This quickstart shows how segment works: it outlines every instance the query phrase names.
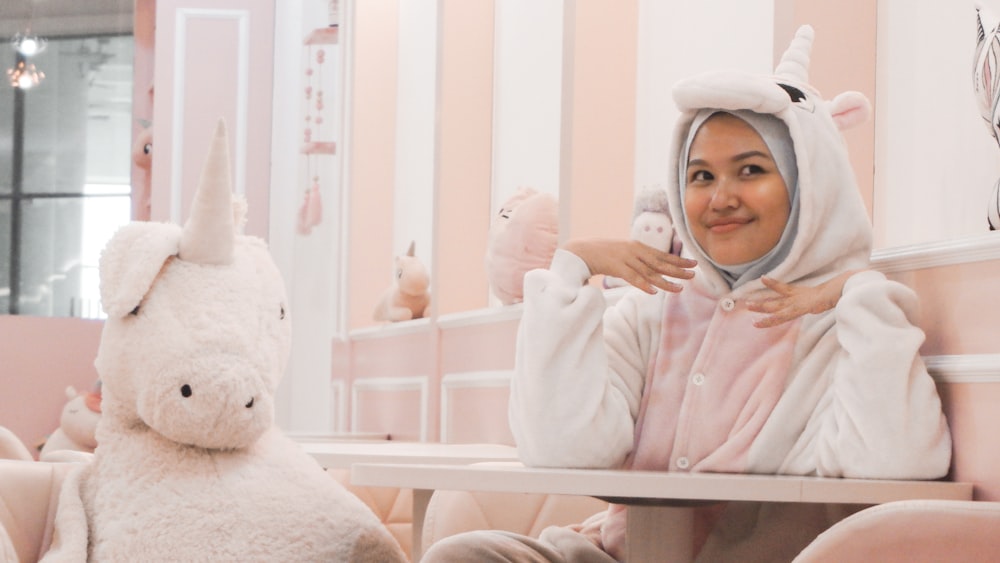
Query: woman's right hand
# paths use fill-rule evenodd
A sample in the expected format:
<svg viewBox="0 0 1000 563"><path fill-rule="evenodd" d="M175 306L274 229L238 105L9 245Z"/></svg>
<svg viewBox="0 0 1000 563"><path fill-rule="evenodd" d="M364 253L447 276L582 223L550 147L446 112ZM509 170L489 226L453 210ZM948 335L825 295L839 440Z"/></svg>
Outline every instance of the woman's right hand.
<svg viewBox="0 0 1000 563"><path fill-rule="evenodd" d="M693 278L696 261L671 254L654 248L635 240L601 238L574 239L564 244L563 249L574 254L583 260L589 268L591 275L604 275L617 277L646 292L652 294L656 292L656 288L672 292L680 292L684 286L668 280L663 276L684 280Z"/></svg>

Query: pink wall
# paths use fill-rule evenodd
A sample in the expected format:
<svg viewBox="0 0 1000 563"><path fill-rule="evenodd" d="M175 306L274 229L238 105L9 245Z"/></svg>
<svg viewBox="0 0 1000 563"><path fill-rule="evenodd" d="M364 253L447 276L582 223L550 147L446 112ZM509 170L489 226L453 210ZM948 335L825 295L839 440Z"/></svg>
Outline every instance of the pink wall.
<svg viewBox="0 0 1000 563"><path fill-rule="evenodd" d="M350 416L355 422L351 431L388 433L395 439L417 440L422 438L421 433L429 440L435 440L438 430L437 418L431 415L438 412L438 395L434 390L440 386L438 355L438 332L428 321L417 321L418 325L399 331L390 331L388 335L353 339L350 346L352 373L347 382L347 388L357 395L358 401L350 406Z"/></svg>
<svg viewBox="0 0 1000 563"><path fill-rule="evenodd" d="M637 59L638 1L603 0L576 3L573 78L573 101L571 194L559 194L570 201L570 225L561 225L561 237L627 237L631 221L635 166L636 65Z"/></svg>
<svg viewBox="0 0 1000 563"><path fill-rule="evenodd" d="M894 278L916 290L921 300L921 326L929 336L921 351L926 355L973 354L992 354L997 352L997 332L995 319L1000 318L1000 302L993 297L1000 275L1000 261L985 261L958 265L923 269L894 274Z"/></svg>
<svg viewBox="0 0 1000 563"><path fill-rule="evenodd" d="M349 199L351 223L348 235L350 250L348 258L348 327L356 328L374 325L372 312L382 293L392 280L387 259L395 253L392 247L397 75L399 3L395 0L366 0L355 4L353 40L353 89L351 96L353 110L349 144Z"/></svg>
<svg viewBox="0 0 1000 563"><path fill-rule="evenodd" d="M817 2L813 0L784 0L775 3L786 9L787 26L776 29L775 47L783 53L800 24L809 24L815 29L816 39L811 54L810 80L827 100L845 91L854 90L865 94L873 106L875 101L876 3L869 0L843 0L836 2ZM865 123L843 132L861 193L871 217L874 185L874 117Z"/></svg>
<svg viewBox="0 0 1000 563"><path fill-rule="evenodd" d="M46 318L23 316L0 316L0 364L0 426L5 426L17 435L31 448L58 427L61 410L67 400L64 390L70 384L78 390L89 390L99 378L93 364L96 355L103 323L99 321L64 318Z"/></svg>
<svg viewBox="0 0 1000 563"><path fill-rule="evenodd" d="M893 278L913 288L919 296L921 305L921 325L927 336L921 352L926 356L994 355L997 350L997 332L995 319L1000 318L1000 305L993 297L1000 275L1000 261L993 260L914 270L893 274ZM1000 421L997 406L1000 402L1000 384L989 382L949 382L939 385L952 431L953 441L953 478L976 483L976 498L983 500L1000 500L1000 475L996 472L1000 464L1000 446L995 429Z"/></svg>
<svg viewBox="0 0 1000 563"><path fill-rule="evenodd" d="M151 219L183 223L199 179L205 156L218 118L225 118L229 136L234 190L245 192L249 207L246 233L266 239L269 225L270 168L274 6L273 0L157 0L154 77L156 103L153 111L156 137L152 176ZM179 201L181 212L177 216L173 211L174 201Z"/></svg>
<svg viewBox="0 0 1000 563"><path fill-rule="evenodd" d="M998 424L997 406L1000 402L1000 384L968 383L954 383L941 386L941 393L954 441L952 467L952 479L976 483L974 495L977 500L1000 501L1000 478L996 469L1000 466L1000 446L998 442L996 429Z"/></svg>
<svg viewBox="0 0 1000 563"><path fill-rule="evenodd" d="M493 65L493 1L444 0L440 6L440 56L438 145L437 234L436 271L432 281L438 315L484 308L488 305L488 285L484 264L484 255L491 216L490 207L492 147Z"/></svg>

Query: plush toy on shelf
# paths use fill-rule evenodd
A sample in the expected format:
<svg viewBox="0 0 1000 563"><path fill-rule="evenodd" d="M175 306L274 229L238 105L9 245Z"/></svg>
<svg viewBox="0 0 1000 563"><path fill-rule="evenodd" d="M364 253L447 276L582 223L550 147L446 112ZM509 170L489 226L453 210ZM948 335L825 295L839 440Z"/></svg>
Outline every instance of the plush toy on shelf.
<svg viewBox="0 0 1000 563"><path fill-rule="evenodd" d="M976 21L977 25L977 42L974 56L973 89L983 122L992 137L1000 144L1000 24L994 24L987 33L983 20L984 15L994 19L981 7L977 7ZM997 230L1000 226L1000 178L994 184L987 206L987 217L989 230Z"/></svg>
<svg viewBox="0 0 1000 563"><path fill-rule="evenodd" d="M675 229L667 205L667 193L662 187L644 187L635 199L630 234L630 238L641 242L656 249L680 256L682 246L679 239L675 234ZM624 280L607 275L602 282L605 288L621 287L628 284Z"/></svg>
<svg viewBox="0 0 1000 563"><path fill-rule="evenodd" d="M394 257L395 268L393 281L391 285L383 294L374 311L373 319L379 321L397 322L425 317L430 304L429 286L430 282L429 274L426 267L415 255L415 242L411 242L406 255Z"/></svg>
<svg viewBox="0 0 1000 563"><path fill-rule="evenodd" d="M133 164L132 181L133 216L138 220L148 219L151 211L151 180L153 156L153 138L154 132L152 122L145 120L137 120L138 129L134 135L134 139L131 151Z"/></svg>
<svg viewBox="0 0 1000 563"><path fill-rule="evenodd" d="M486 273L491 291L505 306L523 301L523 277L529 270L548 267L558 246L559 224L558 200L553 195L541 192L531 187L520 187L503 205L493 219L489 232L488 244L485 260Z"/></svg>
<svg viewBox="0 0 1000 563"><path fill-rule="evenodd" d="M65 391L68 399L61 413L59 426L45 441L40 451L39 459L43 461L50 461L56 456L63 455L54 453L67 451L92 453L97 446L96 435L96 429L101 416L101 405L102 395L100 382L98 382L92 391L78 393L74 387L68 386Z"/></svg>
<svg viewBox="0 0 1000 563"><path fill-rule="evenodd" d="M220 120L184 227L170 223L134 222L120 229L106 245L99 262L101 303L107 314L95 362L102 384L102 416L97 429L98 446L90 463L80 464L66 476L60 494L51 549L45 555L43 561L280 561L405 562L403 550L374 513L274 425L275 392L285 371L290 349L291 327L282 277L263 240L241 234L247 206L232 195L227 135Z"/></svg>

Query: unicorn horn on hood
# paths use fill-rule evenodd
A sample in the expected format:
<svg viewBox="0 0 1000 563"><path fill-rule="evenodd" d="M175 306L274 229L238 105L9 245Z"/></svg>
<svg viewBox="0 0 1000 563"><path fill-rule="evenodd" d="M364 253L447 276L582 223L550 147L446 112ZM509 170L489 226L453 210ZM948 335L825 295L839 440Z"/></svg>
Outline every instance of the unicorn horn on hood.
<svg viewBox="0 0 1000 563"><path fill-rule="evenodd" d="M810 63L810 55L815 33L812 27L808 25L802 25L797 31L791 43L782 56L775 70L776 75L788 78L802 84L808 84L808 70Z"/></svg>
<svg viewBox="0 0 1000 563"><path fill-rule="evenodd" d="M190 215L184 227L178 255L182 260L203 264L229 264L232 260L235 236L227 133L224 120L219 119L208 153L190 211Z"/></svg>

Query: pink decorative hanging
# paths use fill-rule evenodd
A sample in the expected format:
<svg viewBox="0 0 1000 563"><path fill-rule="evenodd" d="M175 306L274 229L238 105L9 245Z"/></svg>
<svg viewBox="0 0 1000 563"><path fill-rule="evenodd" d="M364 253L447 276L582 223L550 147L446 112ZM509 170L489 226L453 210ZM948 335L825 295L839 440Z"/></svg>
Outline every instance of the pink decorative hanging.
<svg viewBox="0 0 1000 563"><path fill-rule="evenodd" d="M303 92L305 104L304 109L301 152L305 158L305 177L309 179L297 215L296 231L303 236L309 235L315 227L321 224L323 216L322 203L323 175L320 156L336 154L335 145L332 139L332 124L328 124L324 116L326 102L323 87L323 70L327 53L323 46L337 44L339 34L338 1L330 0L331 18L329 26L311 31L305 39L306 51Z"/></svg>

